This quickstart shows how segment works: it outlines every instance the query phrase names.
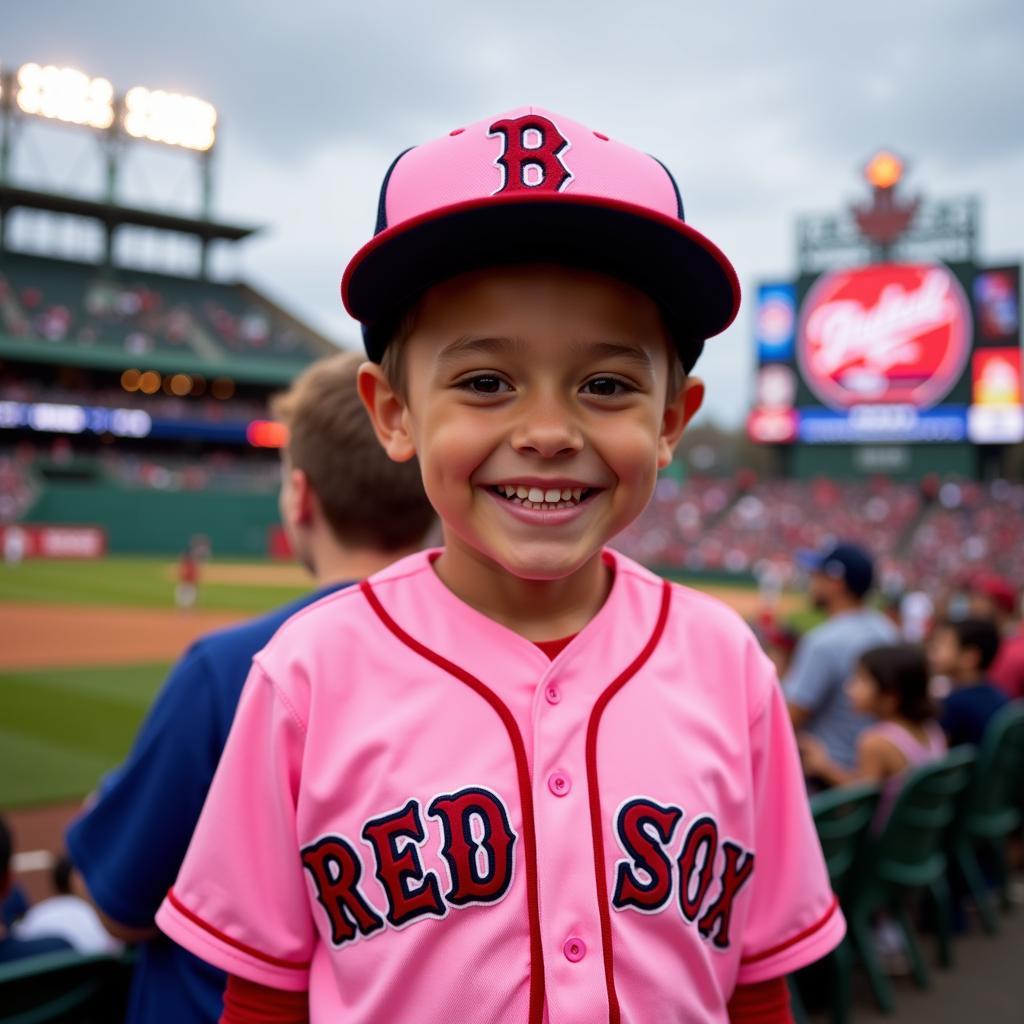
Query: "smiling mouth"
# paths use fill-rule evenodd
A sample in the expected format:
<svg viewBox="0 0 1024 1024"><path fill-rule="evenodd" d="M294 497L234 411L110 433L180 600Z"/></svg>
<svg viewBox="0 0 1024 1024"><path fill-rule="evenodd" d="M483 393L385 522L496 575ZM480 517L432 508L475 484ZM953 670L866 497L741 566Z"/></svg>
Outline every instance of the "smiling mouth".
<svg viewBox="0 0 1024 1024"><path fill-rule="evenodd" d="M596 493L597 489L584 487L543 488L535 486L503 484L489 487L490 491L505 500L529 509L550 510L572 508L578 506Z"/></svg>

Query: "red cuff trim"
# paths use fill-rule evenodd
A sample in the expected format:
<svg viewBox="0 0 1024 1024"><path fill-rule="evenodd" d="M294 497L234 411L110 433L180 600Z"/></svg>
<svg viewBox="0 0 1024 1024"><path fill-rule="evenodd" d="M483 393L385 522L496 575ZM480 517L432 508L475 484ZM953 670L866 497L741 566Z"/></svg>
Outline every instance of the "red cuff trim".
<svg viewBox="0 0 1024 1024"><path fill-rule="evenodd" d="M729 1024L792 1024L793 1020L790 1007L789 989L785 979L781 977L754 984L737 986L728 1004Z"/></svg>
<svg viewBox="0 0 1024 1024"><path fill-rule="evenodd" d="M764 951L741 959L741 964L745 965L762 961L779 953L794 945L798 944L824 927L837 911L839 906L838 898L833 893L833 900L827 911L819 921L783 942Z"/></svg>
<svg viewBox="0 0 1024 1024"><path fill-rule="evenodd" d="M233 947L252 957L275 967L298 970L309 970L310 961L293 961L274 957L231 937L212 926L188 908L177 898L172 889L168 891L167 900L176 911L193 923L223 943Z"/></svg>
<svg viewBox="0 0 1024 1024"><path fill-rule="evenodd" d="M308 991L284 991L254 983L235 975L229 975L224 994L224 1011L219 1024L309 1024Z"/></svg>

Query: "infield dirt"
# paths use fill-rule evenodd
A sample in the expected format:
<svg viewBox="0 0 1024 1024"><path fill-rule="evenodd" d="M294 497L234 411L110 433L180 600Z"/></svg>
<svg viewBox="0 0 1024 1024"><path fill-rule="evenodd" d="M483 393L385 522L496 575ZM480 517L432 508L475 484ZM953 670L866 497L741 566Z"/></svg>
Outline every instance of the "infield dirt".
<svg viewBox="0 0 1024 1024"><path fill-rule="evenodd" d="M127 664L175 660L193 640L204 633L244 618L244 613L196 611L188 613L175 610L91 607L78 605L28 605L0 604L0 634L5 638L0 650L0 670Z"/></svg>

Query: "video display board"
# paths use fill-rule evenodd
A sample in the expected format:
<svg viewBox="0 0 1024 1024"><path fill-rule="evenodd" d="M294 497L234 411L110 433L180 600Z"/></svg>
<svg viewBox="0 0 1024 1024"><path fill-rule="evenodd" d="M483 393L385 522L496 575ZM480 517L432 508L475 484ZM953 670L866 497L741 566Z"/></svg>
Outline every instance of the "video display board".
<svg viewBox="0 0 1024 1024"><path fill-rule="evenodd" d="M919 263L869 265L804 276L794 282L762 283L755 295L756 386L747 430L753 440L766 443L851 444L877 442L1001 444L1024 440L1024 406L1021 381L1020 266L978 268L972 264Z"/></svg>

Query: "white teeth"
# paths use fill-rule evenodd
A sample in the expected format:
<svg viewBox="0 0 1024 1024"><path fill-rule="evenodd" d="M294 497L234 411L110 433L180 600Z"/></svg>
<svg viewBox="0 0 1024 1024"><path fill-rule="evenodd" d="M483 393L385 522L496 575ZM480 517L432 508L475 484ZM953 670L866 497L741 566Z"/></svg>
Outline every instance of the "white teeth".
<svg viewBox="0 0 1024 1024"><path fill-rule="evenodd" d="M543 488L536 486L498 484L494 489L511 501L517 499L529 508L543 507L570 508L581 501L586 488L582 487Z"/></svg>

